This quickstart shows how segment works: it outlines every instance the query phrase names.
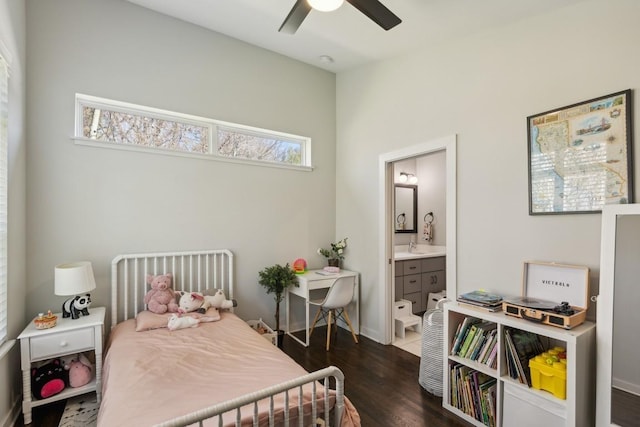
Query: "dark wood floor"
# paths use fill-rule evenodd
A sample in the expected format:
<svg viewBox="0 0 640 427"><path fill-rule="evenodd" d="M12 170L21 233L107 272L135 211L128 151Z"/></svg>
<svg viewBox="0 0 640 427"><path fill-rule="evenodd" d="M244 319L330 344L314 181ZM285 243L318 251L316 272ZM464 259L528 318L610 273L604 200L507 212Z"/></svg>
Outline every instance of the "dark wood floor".
<svg viewBox="0 0 640 427"><path fill-rule="evenodd" d="M285 336L283 350L306 369L310 371L333 365L341 369L345 375L345 394L358 410L361 418L362 426L409 427L471 426L442 407L442 399L426 392L418 383L420 358L397 347L381 345L360 335L358 344L354 343L350 333L341 328L332 338L330 352L325 351L326 327L315 329L311 339L310 347L306 348Z"/></svg>
<svg viewBox="0 0 640 427"><path fill-rule="evenodd" d="M411 427L470 426L461 420L442 408L441 399L426 392L418 383L419 357L393 346L385 346L361 336L358 345L354 343L350 334L341 328L333 337L330 352L325 351L326 327L317 327L313 334L310 347L306 348L285 335L283 350L306 369L310 371L333 365L339 367L345 375L345 393L357 409L361 417L362 426ZM64 407L64 401L53 404L34 408L32 427L57 427ZM23 427L22 416L17 425Z"/></svg>
<svg viewBox="0 0 640 427"><path fill-rule="evenodd" d="M640 425L640 397L636 395L614 388L612 388L612 404L611 411L612 421L616 424L623 427L631 427Z"/></svg>

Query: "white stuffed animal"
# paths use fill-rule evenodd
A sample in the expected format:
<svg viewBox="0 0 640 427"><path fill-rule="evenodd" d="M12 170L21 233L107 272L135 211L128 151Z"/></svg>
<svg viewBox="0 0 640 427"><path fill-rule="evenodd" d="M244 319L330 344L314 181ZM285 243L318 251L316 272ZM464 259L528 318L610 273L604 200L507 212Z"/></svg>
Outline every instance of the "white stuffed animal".
<svg viewBox="0 0 640 427"><path fill-rule="evenodd" d="M175 293L177 293L180 295L178 312L181 314L192 312L197 312L203 314L206 312L206 308L203 306L205 302L205 298L202 293L198 292L189 292L179 291Z"/></svg>
<svg viewBox="0 0 640 427"><path fill-rule="evenodd" d="M220 309L229 309L237 306L237 302L234 300L227 300L227 299L222 289L218 289L213 295L204 295L199 292L185 292L181 291L177 292L180 296L178 312L182 314L192 312L196 312L204 314L208 308L212 307Z"/></svg>
<svg viewBox="0 0 640 427"><path fill-rule="evenodd" d="M206 308L210 307L214 307L220 309L229 309L237 306L236 300L228 300L225 295L222 289L218 289L213 296L205 296L205 302L202 306Z"/></svg>
<svg viewBox="0 0 640 427"><path fill-rule="evenodd" d="M174 313L169 318L167 327L171 331L192 327L197 327L201 320L190 316L179 317L178 315Z"/></svg>

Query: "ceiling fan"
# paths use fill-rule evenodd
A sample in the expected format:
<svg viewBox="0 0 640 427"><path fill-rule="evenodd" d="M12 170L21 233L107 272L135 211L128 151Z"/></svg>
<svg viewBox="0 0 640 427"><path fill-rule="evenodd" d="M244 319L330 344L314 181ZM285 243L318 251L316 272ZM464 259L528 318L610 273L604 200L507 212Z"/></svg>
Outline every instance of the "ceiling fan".
<svg viewBox="0 0 640 427"><path fill-rule="evenodd" d="M294 34L312 9L323 11L332 11L337 9L343 4L344 0L296 0L296 2L279 29L279 32ZM385 30L389 30L403 21L393 13L381 3L377 0L345 0L376 23Z"/></svg>

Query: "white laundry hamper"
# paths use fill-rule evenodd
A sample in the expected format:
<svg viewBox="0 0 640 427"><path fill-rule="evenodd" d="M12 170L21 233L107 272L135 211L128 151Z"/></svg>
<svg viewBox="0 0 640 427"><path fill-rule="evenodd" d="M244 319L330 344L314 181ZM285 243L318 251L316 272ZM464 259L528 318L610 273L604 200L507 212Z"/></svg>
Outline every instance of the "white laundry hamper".
<svg viewBox="0 0 640 427"><path fill-rule="evenodd" d="M434 309L425 311L423 318L422 339L422 355L420 363L419 378L419 384L428 392L436 396L442 396L443 392L443 331L444 315L442 305L448 300L443 298L438 301Z"/></svg>

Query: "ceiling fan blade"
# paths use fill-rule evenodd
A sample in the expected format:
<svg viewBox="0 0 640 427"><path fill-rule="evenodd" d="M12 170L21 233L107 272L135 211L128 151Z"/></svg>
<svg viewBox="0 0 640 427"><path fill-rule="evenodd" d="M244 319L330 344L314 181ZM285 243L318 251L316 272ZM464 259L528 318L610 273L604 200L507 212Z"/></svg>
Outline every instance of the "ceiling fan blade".
<svg viewBox="0 0 640 427"><path fill-rule="evenodd" d="M302 23L308 14L311 10L311 6L307 2L306 0L297 0L296 2L287 16L278 31L289 34L294 34Z"/></svg>
<svg viewBox="0 0 640 427"><path fill-rule="evenodd" d="M377 0L346 0L356 8L376 23L385 30L389 30L402 22L402 20Z"/></svg>

